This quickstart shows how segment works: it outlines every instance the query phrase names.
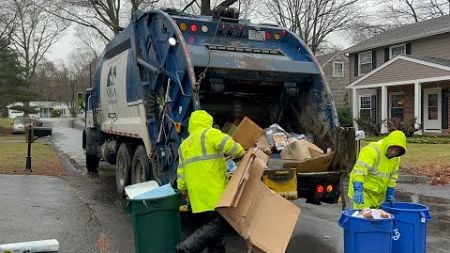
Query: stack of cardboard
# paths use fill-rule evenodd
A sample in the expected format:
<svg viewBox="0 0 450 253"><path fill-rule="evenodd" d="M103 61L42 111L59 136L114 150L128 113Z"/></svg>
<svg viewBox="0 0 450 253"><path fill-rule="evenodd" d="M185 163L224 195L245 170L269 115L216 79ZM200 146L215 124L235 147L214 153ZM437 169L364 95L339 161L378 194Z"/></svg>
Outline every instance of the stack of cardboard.
<svg viewBox="0 0 450 253"><path fill-rule="evenodd" d="M266 187L261 180L263 174L266 167L268 156L258 149L250 148L240 162L236 171L230 180L216 209L240 235L245 239L255 252L284 253L286 249L298 218L300 214L300 208L280 196Z"/></svg>

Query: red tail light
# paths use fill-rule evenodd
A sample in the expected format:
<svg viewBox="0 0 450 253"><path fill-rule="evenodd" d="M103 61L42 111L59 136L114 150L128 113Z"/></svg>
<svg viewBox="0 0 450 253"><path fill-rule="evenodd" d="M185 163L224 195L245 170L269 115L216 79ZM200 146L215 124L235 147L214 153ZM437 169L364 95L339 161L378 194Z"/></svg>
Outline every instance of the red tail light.
<svg viewBox="0 0 450 253"><path fill-rule="evenodd" d="M282 36L286 36L287 35L287 31L286 30L282 30L281 33Z"/></svg>
<svg viewBox="0 0 450 253"><path fill-rule="evenodd" d="M265 39L268 40L271 38L271 33L267 31L265 33Z"/></svg>
<svg viewBox="0 0 450 253"><path fill-rule="evenodd" d="M192 24L190 27L191 32L195 33L198 32L199 28L197 24Z"/></svg>
<svg viewBox="0 0 450 253"><path fill-rule="evenodd" d="M316 186L316 192L319 193L324 193L325 189L324 187L325 186L320 185Z"/></svg>

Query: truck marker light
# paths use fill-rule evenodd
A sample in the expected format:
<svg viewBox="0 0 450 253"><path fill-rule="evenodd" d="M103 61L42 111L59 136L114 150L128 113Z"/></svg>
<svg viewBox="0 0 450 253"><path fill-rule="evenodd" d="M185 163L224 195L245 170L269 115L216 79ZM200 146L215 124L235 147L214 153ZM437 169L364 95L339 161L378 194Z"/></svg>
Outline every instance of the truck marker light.
<svg viewBox="0 0 450 253"><path fill-rule="evenodd" d="M324 193L325 190L323 186L322 185L318 185L316 188L316 192L319 193Z"/></svg>
<svg viewBox="0 0 450 253"><path fill-rule="evenodd" d="M181 123L177 123L179 122L175 123L175 129L178 134L181 133Z"/></svg>
<svg viewBox="0 0 450 253"><path fill-rule="evenodd" d="M282 37L283 36L286 36L287 35L287 31L283 29L281 32Z"/></svg>
<svg viewBox="0 0 450 253"><path fill-rule="evenodd" d="M242 31L244 30L244 26L243 25L239 25L239 30Z"/></svg>
<svg viewBox="0 0 450 253"><path fill-rule="evenodd" d="M271 33L268 31L266 31L265 34L265 39L268 40L271 38Z"/></svg>
<svg viewBox="0 0 450 253"><path fill-rule="evenodd" d="M225 30L226 26L224 23L221 23L220 28L221 30Z"/></svg>
<svg viewBox="0 0 450 253"><path fill-rule="evenodd" d="M274 39L277 40L281 39L280 38L280 34L279 33L275 33L274 35Z"/></svg>
<svg viewBox="0 0 450 253"><path fill-rule="evenodd" d="M191 32L195 33L199 31L199 28L197 24L192 24L190 27Z"/></svg>
<svg viewBox="0 0 450 253"><path fill-rule="evenodd" d="M180 23L179 27L181 31L185 31L187 28L187 24L185 23Z"/></svg>
<svg viewBox="0 0 450 253"><path fill-rule="evenodd" d="M168 39L169 46L170 45L171 46L175 46L177 42L175 38L171 37Z"/></svg>
<svg viewBox="0 0 450 253"><path fill-rule="evenodd" d="M328 185L327 188L327 192L329 193L333 191L333 185Z"/></svg>
<svg viewBox="0 0 450 253"><path fill-rule="evenodd" d="M205 33L208 32L208 27L206 25L202 25L201 30L201 31Z"/></svg>

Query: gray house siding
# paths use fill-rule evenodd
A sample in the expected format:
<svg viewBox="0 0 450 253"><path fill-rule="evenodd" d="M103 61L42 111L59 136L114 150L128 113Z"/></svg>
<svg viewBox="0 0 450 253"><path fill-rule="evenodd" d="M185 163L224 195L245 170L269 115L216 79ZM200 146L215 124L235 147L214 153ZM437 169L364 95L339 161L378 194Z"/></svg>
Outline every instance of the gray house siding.
<svg viewBox="0 0 450 253"><path fill-rule="evenodd" d="M356 86L366 85L400 81L408 80L412 80L420 78L431 78L441 76L450 76L450 71L438 69L428 66L422 65L412 62L400 59L391 64L390 66L380 70L359 83Z"/></svg>
<svg viewBox="0 0 450 253"><path fill-rule="evenodd" d="M348 97L349 90L345 88L349 83L350 79L349 78L350 75L349 70L349 61L347 57L343 55L338 54L326 64L322 67L326 80L329 86L335 103L338 108L349 106L349 95ZM345 65L343 67L344 71L343 77L333 77L333 66L335 62L341 62Z"/></svg>
<svg viewBox="0 0 450 253"><path fill-rule="evenodd" d="M412 55L443 58L446 59L450 59L450 33L446 33L444 34L438 35L418 40L412 42Z"/></svg>

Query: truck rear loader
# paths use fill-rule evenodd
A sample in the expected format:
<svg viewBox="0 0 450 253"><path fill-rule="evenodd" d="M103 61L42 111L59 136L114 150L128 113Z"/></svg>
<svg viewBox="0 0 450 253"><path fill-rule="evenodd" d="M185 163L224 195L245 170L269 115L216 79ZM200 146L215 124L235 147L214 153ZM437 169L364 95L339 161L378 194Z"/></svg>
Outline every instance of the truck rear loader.
<svg viewBox="0 0 450 253"><path fill-rule="evenodd" d="M351 162L349 158L355 144L352 132L339 126L336 110L334 103L320 67L312 53L299 37L287 30L274 25L254 24L248 20L240 19L234 11L227 9L223 11L216 11L213 16L198 16L177 12L154 11L133 13L130 25L112 39L105 49L97 65L92 86L86 93L86 126L83 132L83 146L86 156L87 171L96 171L100 160L115 164L117 191L122 195L127 185L154 179L162 184L175 180L178 161L178 148L181 142L188 134L188 119L193 110L204 109L214 116L216 126L221 126L237 118L248 116L259 125L266 127L276 122L289 132L311 134L314 144L325 150L332 149L332 160L323 171L315 171L313 167L307 172L297 171L298 197L305 197L311 202L327 201L332 203L338 200L340 178Z"/></svg>

